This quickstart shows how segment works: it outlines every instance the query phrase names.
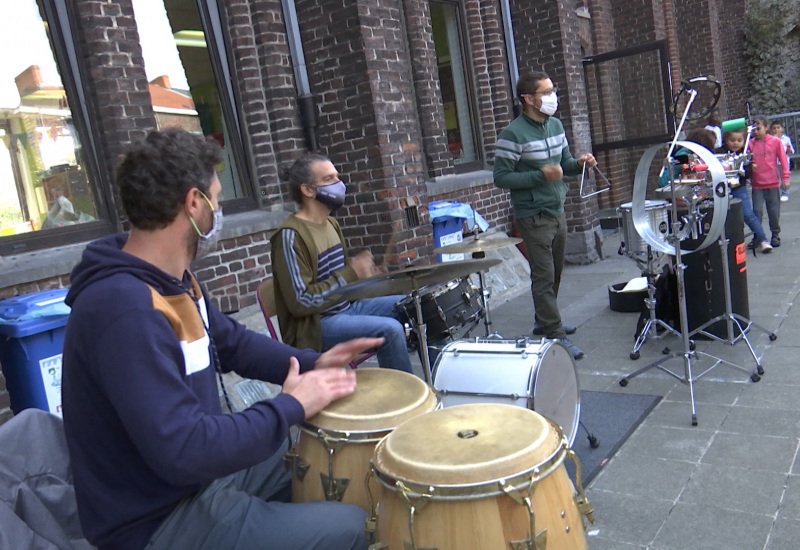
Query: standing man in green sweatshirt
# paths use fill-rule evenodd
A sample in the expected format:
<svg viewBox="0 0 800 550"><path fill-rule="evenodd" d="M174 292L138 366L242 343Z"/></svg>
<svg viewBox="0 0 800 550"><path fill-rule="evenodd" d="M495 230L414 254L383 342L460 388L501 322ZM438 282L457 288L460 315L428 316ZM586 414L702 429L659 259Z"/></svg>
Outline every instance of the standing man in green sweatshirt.
<svg viewBox="0 0 800 550"><path fill-rule="evenodd" d="M566 337L578 329L574 326L562 324L557 302L557 296L564 263L567 233L564 205L568 188L562 176L580 174L585 163L590 167L597 165L594 156L587 153L576 159L571 155L561 121L554 117L558 104L556 89L548 75L542 72L533 72L520 77L517 86L517 94L524 111L499 135L494 170L494 182L497 187L510 190L517 226L526 248L531 272L531 288L535 309L534 335L544 335L549 339L557 340L568 349L576 360L584 356L583 351Z"/></svg>

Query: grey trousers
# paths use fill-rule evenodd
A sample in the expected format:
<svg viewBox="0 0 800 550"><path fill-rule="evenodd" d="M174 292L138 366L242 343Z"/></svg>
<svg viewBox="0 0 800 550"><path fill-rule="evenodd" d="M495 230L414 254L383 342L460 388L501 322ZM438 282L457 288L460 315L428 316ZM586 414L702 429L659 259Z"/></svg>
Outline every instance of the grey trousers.
<svg viewBox="0 0 800 550"><path fill-rule="evenodd" d="M540 212L532 217L517 219L517 227L525 245L531 272L531 289L535 310L535 321L542 327L547 338L562 338L566 337L562 324L557 299L563 269L567 237L566 218L565 213L556 218Z"/></svg>
<svg viewBox="0 0 800 550"><path fill-rule="evenodd" d="M290 503L291 479L283 464L284 448L267 461L248 469L215 481L198 494L183 501L161 525L144 550L366 550L365 522L366 512L355 506L334 502Z"/></svg>
<svg viewBox="0 0 800 550"><path fill-rule="evenodd" d="M752 189L753 211L758 220L761 221L765 204L772 238L779 237L780 231L780 187L766 189Z"/></svg>

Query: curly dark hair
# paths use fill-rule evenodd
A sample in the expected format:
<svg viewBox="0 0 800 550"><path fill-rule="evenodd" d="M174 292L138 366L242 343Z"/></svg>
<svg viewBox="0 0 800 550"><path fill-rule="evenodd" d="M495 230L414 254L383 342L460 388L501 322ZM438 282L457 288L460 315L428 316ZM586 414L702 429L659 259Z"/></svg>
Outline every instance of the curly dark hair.
<svg viewBox="0 0 800 550"><path fill-rule="evenodd" d="M312 165L318 162L330 162L329 158L323 155L315 153L308 153L295 161L290 168L285 171L284 177L288 182L288 187L291 199L298 204L302 204L302 194L300 188L301 184L311 184L313 180Z"/></svg>
<svg viewBox="0 0 800 550"><path fill-rule="evenodd" d="M716 136L711 130L707 130L702 128L698 128L691 131L687 134L686 139L687 140L701 145L713 152L715 150Z"/></svg>
<svg viewBox="0 0 800 550"><path fill-rule="evenodd" d="M207 195L216 166L222 161L221 146L216 142L177 128L169 128L164 130L151 132L141 141L131 146L116 171L116 179L125 213L133 226L139 229L152 230L163 228L170 224L177 216L187 192L195 187Z"/></svg>

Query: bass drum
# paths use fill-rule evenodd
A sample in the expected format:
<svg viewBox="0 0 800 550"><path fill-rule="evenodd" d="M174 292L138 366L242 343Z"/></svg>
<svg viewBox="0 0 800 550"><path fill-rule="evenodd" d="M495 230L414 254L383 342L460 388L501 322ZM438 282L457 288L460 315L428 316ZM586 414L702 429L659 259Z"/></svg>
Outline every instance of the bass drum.
<svg viewBox="0 0 800 550"><path fill-rule="evenodd" d="M444 407L479 402L503 403L529 408L560 425L571 447L578 431L580 415L580 394L574 357L560 343L548 340L536 341L500 341L496 340L470 341L460 340L447 344L438 356L433 373L433 385L440 393Z"/></svg>

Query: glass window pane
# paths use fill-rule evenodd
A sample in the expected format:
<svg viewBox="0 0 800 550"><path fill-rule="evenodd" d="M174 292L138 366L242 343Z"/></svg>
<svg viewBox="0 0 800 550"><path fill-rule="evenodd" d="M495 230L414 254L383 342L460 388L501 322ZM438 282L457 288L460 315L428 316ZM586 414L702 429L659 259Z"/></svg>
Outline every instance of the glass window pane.
<svg viewBox="0 0 800 550"><path fill-rule="evenodd" d="M246 193L237 171L231 142L229 138L212 65L195 0L133 0L133 6L143 54L150 94L158 128L178 126L189 131L213 137L223 146L223 162L219 169L219 178L223 188L222 192L226 200L245 197Z"/></svg>
<svg viewBox="0 0 800 550"><path fill-rule="evenodd" d="M98 216L94 194L81 149L80 141L74 126L67 96L54 57L46 23L36 0L18 0L7 3L0 21L0 51L6 52L0 65L0 237L21 234L37 230L71 226L96 220Z"/></svg>
<svg viewBox="0 0 800 550"><path fill-rule="evenodd" d="M438 65L438 71L444 108L449 150L455 157L456 164L478 160L469 105L467 82L460 37L457 5L433 2L430 4L433 37Z"/></svg>

